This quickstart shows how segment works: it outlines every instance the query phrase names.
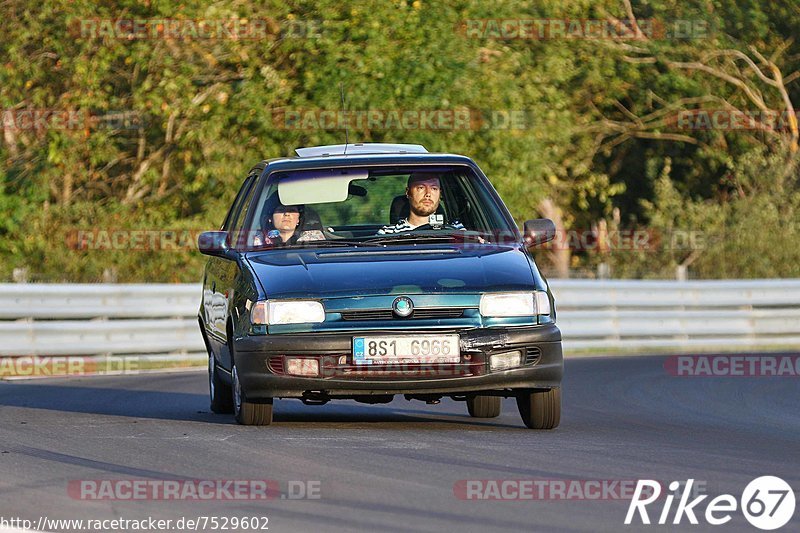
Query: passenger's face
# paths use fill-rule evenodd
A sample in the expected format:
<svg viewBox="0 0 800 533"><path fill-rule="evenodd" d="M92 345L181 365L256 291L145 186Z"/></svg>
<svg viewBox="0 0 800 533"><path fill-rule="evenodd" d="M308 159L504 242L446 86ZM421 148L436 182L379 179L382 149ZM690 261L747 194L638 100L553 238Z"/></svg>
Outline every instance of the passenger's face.
<svg viewBox="0 0 800 533"><path fill-rule="evenodd" d="M411 211L418 216L428 216L435 213L439 205L441 192L440 187L440 183L438 178L429 178L429 179L412 182L407 191Z"/></svg>
<svg viewBox="0 0 800 533"><path fill-rule="evenodd" d="M273 213L273 224L276 229L280 231L285 231L294 230L299 223L300 215L297 207L278 206Z"/></svg>

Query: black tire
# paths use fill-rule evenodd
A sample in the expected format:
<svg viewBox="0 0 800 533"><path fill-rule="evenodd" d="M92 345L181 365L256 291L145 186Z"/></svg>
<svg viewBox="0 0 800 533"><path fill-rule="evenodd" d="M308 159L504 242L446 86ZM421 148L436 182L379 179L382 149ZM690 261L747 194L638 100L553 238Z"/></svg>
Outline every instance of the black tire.
<svg viewBox="0 0 800 533"><path fill-rule="evenodd" d="M211 411L218 414L228 414L233 413L233 399L230 385L222 381L217 370L215 358L212 354L209 358L208 372L209 374L209 385L210 407Z"/></svg>
<svg viewBox="0 0 800 533"><path fill-rule="evenodd" d="M240 383L236 366L234 362L232 370L232 377L233 381L232 392L234 415L237 422L243 425L254 425L258 426L271 425L273 418L273 398L265 399L258 403L248 402Z"/></svg>
<svg viewBox="0 0 800 533"><path fill-rule="evenodd" d="M527 427L533 429L552 429L557 427L560 422L561 410L561 395L560 388L554 388L546 391L522 391L518 392L516 400L521 417Z"/></svg>
<svg viewBox="0 0 800 533"><path fill-rule="evenodd" d="M493 418L499 416L501 412L502 403L502 398L496 396L476 395L467 399L467 405L468 411L471 417L480 418Z"/></svg>

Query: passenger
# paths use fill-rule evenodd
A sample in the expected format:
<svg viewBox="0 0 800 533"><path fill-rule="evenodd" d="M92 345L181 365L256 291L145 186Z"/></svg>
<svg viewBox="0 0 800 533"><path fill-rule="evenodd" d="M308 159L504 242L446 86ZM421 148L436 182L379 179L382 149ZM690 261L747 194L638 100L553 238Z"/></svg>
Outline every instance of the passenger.
<svg viewBox="0 0 800 533"><path fill-rule="evenodd" d="M255 246L271 245L276 246L283 246L325 239L324 234L319 230L303 230L305 219L303 206L288 206L278 205L264 224L263 235L255 235L254 242Z"/></svg>
<svg viewBox="0 0 800 533"><path fill-rule="evenodd" d="M409 176L405 193L409 204L409 214L407 218L402 218L394 225L385 226L379 230L378 234L390 234L409 231L431 223L431 216L436 214L440 204L441 194L441 187L438 175L432 173L416 172ZM464 230L464 226L459 221L453 221L447 224L450 229ZM431 226L444 225L443 216L438 224L433 224Z"/></svg>

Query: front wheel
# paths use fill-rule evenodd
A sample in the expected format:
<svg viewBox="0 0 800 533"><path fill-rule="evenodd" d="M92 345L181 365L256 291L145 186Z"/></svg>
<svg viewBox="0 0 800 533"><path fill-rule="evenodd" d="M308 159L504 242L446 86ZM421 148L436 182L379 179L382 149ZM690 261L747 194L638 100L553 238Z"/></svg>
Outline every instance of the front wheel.
<svg viewBox="0 0 800 533"><path fill-rule="evenodd" d="M499 416L501 409L501 398L497 396L476 395L467 399L467 403L468 411L471 417L480 418L493 418Z"/></svg>
<svg viewBox="0 0 800 533"><path fill-rule="evenodd" d="M233 387L232 388L234 415L237 422L243 425L254 425L259 426L271 424L273 419L273 398L266 399L259 403L253 403L247 401L241 386L236 365L234 364L232 370Z"/></svg>
<svg viewBox="0 0 800 533"><path fill-rule="evenodd" d="M533 429L552 429L558 426L560 422L561 406L561 396L560 387L544 391L518 391L516 399L521 418L527 427Z"/></svg>

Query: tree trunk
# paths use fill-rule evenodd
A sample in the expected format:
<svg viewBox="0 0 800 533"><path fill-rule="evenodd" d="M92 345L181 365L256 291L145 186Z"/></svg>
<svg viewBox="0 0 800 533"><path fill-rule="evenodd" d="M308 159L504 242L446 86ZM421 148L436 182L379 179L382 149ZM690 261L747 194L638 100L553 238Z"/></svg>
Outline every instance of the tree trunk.
<svg viewBox="0 0 800 533"><path fill-rule="evenodd" d="M555 244L549 254L549 258L553 265L558 278L569 278L569 274L571 254L566 237L566 233L563 220L562 210L549 198L546 198L540 202L538 207L539 211L543 217L551 219L554 223L556 228L556 237Z"/></svg>

